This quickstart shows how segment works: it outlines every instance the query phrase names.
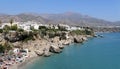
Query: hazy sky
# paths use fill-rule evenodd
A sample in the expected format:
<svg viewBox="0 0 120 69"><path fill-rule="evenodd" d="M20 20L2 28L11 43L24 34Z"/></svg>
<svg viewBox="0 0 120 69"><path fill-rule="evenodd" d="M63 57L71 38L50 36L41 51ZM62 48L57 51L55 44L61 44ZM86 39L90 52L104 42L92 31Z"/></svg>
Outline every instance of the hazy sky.
<svg viewBox="0 0 120 69"><path fill-rule="evenodd" d="M42 13L62 13L70 11L71 12L77 12L83 14L87 14L87 15L103 19L111 21L120 21L120 0L0 0L0 13L15 14L27 12Z"/></svg>

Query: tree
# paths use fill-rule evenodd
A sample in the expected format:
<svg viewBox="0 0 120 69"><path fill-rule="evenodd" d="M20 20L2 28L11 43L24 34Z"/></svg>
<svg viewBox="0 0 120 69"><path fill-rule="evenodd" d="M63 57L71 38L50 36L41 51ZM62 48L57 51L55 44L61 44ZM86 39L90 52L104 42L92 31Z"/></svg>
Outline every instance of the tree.
<svg viewBox="0 0 120 69"><path fill-rule="evenodd" d="M11 26L11 28L14 21L12 18L10 21Z"/></svg>
<svg viewBox="0 0 120 69"><path fill-rule="evenodd" d="M10 30L10 26L6 25L5 25L3 29L5 31L3 32L8 32Z"/></svg>
<svg viewBox="0 0 120 69"><path fill-rule="evenodd" d="M5 50L4 45L3 47L0 43L0 53L4 53Z"/></svg>
<svg viewBox="0 0 120 69"><path fill-rule="evenodd" d="M0 25L1 27L2 22L0 19Z"/></svg>
<svg viewBox="0 0 120 69"><path fill-rule="evenodd" d="M17 24L15 24L11 26L11 30L17 30L18 28Z"/></svg>
<svg viewBox="0 0 120 69"><path fill-rule="evenodd" d="M3 29L0 29L0 33L3 33Z"/></svg>
<svg viewBox="0 0 120 69"><path fill-rule="evenodd" d="M20 28L18 28L17 31L20 32L24 32L24 29Z"/></svg>
<svg viewBox="0 0 120 69"><path fill-rule="evenodd" d="M3 44L4 45L0 44L0 53L3 53L8 52L13 48L11 44L7 41Z"/></svg>
<svg viewBox="0 0 120 69"><path fill-rule="evenodd" d="M47 30L47 27L43 26L39 26L39 30L44 30L42 29Z"/></svg>
<svg viewBox="0 0 120 69"><path fill-rule="evenodd" d="M11 44L7 41L5 41L4 46L3 44L5 51L5 52L9 52L9 50L11 50L13 48Z"/></svg>
<svg viewBox="0 0 120 69"><path fill-rule="evenodd" d="M61 31L67 31L67 29L63 26L58 25L58 29Z"/></svg>
<svg viewBox="0 0 120 69"><path fill-rule="evenodd" d="M85 29L86 35L94 35L93 29L89 27L88 27Z"/></svg>
<svg viewBox="0 0 120 69"><path fill-rule="evenodd" d="M30 26L30 30L34 31L34 29L35 31L34 26Z"/></svg>

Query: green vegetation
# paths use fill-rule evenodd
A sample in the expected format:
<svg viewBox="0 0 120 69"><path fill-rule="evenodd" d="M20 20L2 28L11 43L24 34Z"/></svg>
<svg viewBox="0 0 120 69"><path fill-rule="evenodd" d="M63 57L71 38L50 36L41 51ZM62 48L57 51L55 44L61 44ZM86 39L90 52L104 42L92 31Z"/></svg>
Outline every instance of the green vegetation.
<svg viewBox="0 0 120 69"><path fill-rule="evenodd" d="M0 44L0 53L4 53L5 49L5 47Z"/></svg>
<svg viewBox="0 0 120 69"><path fill-rule="evenodd" d="M17 31L20 32L24 32L24 29L20 28L18 28Z"/></svg>
<svg viewBox="0 0 120 69"><path fill-rule="evenodd" d="M70 32L70 34L75 35L94 35L94 33L92 29L88 28L84 29L86 30L74 30Z"/></svg>
<svg viewBox="0 0 120 69"><path fill-rule="evenodd" d="M86 27L85 29L86 35L92 35L93 37L94 33L94 32L92 28Z"/></svg>
<svg viewBox="0 0 120 69"><path fill-rule="evenodd" d="M2 23L1 19L0 21L0 25Z"/></svg>
<svg viewBox="0 0 120 69"><path fill-rule="evenodd" d="M10 26L6 25L5 25L3 29L4 32L9 32L10 28Z"/></svg>
<svg viewBox="0 0 120 69"><path fill-rule="evenodd" d="M34 37L34 33L32 32L27 32L25 31L21 33L21 39L23 42L27 42L29 40L34 40L33 35Z"/></svg>
<svg viewBox="0 0 120 69"><path fill-rule="evenodd" d="M10 30L12 30L17 31L18 27L17 24L15 24L11 26Z"/></svg>
<svg viewBox="0 0 120 69"><path fill-rule="evenodd" d="M66 28L58 25L58 29L61 31L67 31Z"/></svg>
<svg viewBox="0 0 120 69"><path fill-rule="evenodd" d="M11 50L13 48L12 45L11 45L7 42L6 42L2 45L1 43L0 46L0 53L9 52L9 50Z"/></svg>
<svg viewBox="0 0 120 69"><path fill-rule="evenodd" d="M48 28L44 26L39 26L39 30L44 30L42 29L47 30Z"/></svg>
<svg viewBox="0 0 120 69"><path fill-rule="evenodd" d="M60 40L62 40L66 39L66 33L64 32L63 31L60 35Z"/></svg>
<svg viewBox="0 0 120 69"><path fill-rule="evenodd" d="M12 25L13 23L13 19L11 19L10 22L11 26L5 25L3 29L5 32L9 32L9 30L12 30L17 31L18 27L17 24Z"/></svg>
<svg viewBox="0 0 120 69"><path fill-rule="evenodd" d="M34 31L35 30L33 26L30 26L30 30Z"/></svg>
<svg viewBox="0 0 120 69"><path fill-rule="evenodd" d="M11 27L14 21L12 18L9 22L10 22L11 25Z"/></svg>
<svg viewBox="0 0 120 69"><path fill-rule="evenodd" d="M50 39L51 38L55 37L55 31L52 29L47 30L46 32Z"/></svg>
<svg viewBox="0 0 120 69"><path fill-rule="evenodd" d="M86 30L79 30L67 31L66 28L58 25L58 29L55 29L55 26L51 27L52 26L48 27L44 26L39 26L39 29L37 30L33 28L35 27L31 26L30 29L32 31L26 31L21 28L18 28L17 24L14 24L13 26L13 19L11 19L10 22L11 26L5 25L3 29L0 29L0 33L4 33L6 38L7 42L3 43L5 44L0 44L0 53L2 53L3 51L3 53L7 51L7 52L13 48L11 44L8 42L11 41L9 42L16 41L14 42L19 41L26 42L30 40L34 40L40 36L40 37L45 38L44 36L46 36L50 38L53 38L57 36L61 38L59 39L62 40L66 39L66 31L67 33L70 32L68 35L94 35L93 29L88 27L83 28ZM7 37L12 37L10 36L14 36L13 38L9 38ZM16 33L11 33L14 32ZM1 24L1 20L0 22ZM11 31L13 32L10 32ZM12 40L9 40L10 39Z"/></svg>
<svg viewBox="0 0 120 69"><path fill-rule="evenodd" d="M57 36L57 32L61 31L58 29L52 28L48 28L44 26L39 26L39 33L41 37L43 37L47 35L50 37L48 38L55 38L53 37Z"/></svg>
<svg viewBox="0 0 120 69"><path fill-rule="evenodd" d="M17 32L17 36L16 37L20 38L18 40L24 41L33 40L34 40L40 36L40 37L44 38L44 36L46 36L50 38L55 38L53 37L59 36L61 40L62 39L66 39L66 33L64 32L67 32L66 28L62 26L59 26L58 24L58 29L55 29L55 26L51 27L52 26L48 27L44 26L39 26L39 29L37 30L33 28L35 27L31 26L30 29L32 31L24 31L23 29L19 28L18 28L17 24L14 24L13 26L13 19L11 19L10 22L11 26L5 25L3 29L0 29L0 33L4 33L3 32L6 34L10 34L9 33L10 30L15 31ZM86 30L76 30L70 31L70 34L73 35L94 35L94 33L92 29L88 27L83 28Z"/></svg>
<svg viewBox="0 0 120 69"><path fill-rule="evenodd" d="M46 34L50 37L48 38L53 38L57 36L62 36L62 31L58 29L48 29L46 32Z"/></svg>
<svg viewBox="0 0 120 69"><path fill-rule="evenodd" d="M85 30L74 30L70 32L70 34L75 35L85 35L86 34Z"/></svg>
<svg viewBox="0 0 120 69"><path fill-rule="evenodd" d="M48 36L49 38L53 38L57 36L61 36L62 38L62 31L66 31L66 29L64 28L59 26L59 29L55 29L54 27L52 28L48 28L44 26L39 26L39 28L38 32L40 36L44 38L44 36ZM34 32L35 32L35 31L34 30Z"/></svg>
<svg viewBox="0 0 120 69"><path fill-rule="evenodd" d="M23 31L23 30L18 28L17 24L15 24L11 26L6 25L2 28L4 29L0 31L2 32L3 30L5 32L9 32L10 30L17 31Z"/></svg>
<svg viewBox="0 0 120 69"><path fill-rule="evenodd" d="M0 29L0 33L3 33L3 29Z"/></svg>

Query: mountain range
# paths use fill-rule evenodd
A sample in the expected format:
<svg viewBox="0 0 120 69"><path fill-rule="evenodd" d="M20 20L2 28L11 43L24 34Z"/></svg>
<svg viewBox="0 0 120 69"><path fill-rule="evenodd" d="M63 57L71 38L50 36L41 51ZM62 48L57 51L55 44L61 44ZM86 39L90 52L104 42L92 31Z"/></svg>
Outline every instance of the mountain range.
<svg viewBox="0 0 120 69"><path fill-rule="evenodd" d="M86 15L83 15L79 13L69 12L64 12L66 13L54 14L44 14L30 13L23 13L15 15L1 14L0 15L0 19L4 24L4 22L8 22L11 20L9 19L14 19L14 21L19 22L23 22L32 21L39 22L45 24L60 24L60 23L72 25L81 26L94 26L92 27L97 26L120 26L120 21L114 22L107 21L102 19L100 19Z"/></svg>

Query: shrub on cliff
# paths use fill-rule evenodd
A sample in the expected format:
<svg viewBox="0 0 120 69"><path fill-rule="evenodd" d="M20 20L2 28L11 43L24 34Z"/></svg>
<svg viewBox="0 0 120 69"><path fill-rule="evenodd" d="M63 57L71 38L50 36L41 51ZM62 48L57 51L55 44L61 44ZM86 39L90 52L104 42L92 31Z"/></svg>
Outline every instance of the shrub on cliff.
<svg viewBox="0 0 120 69"><path fill-rule="evenodd" d="M65 27L61 26L58 25L58 29L61 31L67 31L67 29Z"/></svg>
<svg viewBox="0 0 120 69"><path fill-rule="evenodd" d="M4 45L3 47L0 43L0 53L3 53L5 50Z"/></svg>
<svg viewBox="0 0 120 69"><path fill-rule="evenodd" d="M27 42L29 40L34 40L33 35L34 37L34 33L32 31L30 32L23 32L21 36L21 39L24 43L24 41Z"/></svg>
<svg viewBox="0 0 120 69"><path fill-rule="evenodd" d="M72 35L85 35L87 33L83 30L74 30L69 33Z"/></svg>
<svg viewBox="0 0 120 69"><path fill-rule="evenodd" d="M18 28L17 31L20 32L24 32L24 29L20 28Z"/></svg>
<svg viewBox="0 0 120 69"><path fill-rule="evenodd" d="M10 26L6 25L3 27L4 32L9 32L10 28Z"/></svg>
<svg viewBox="0 0 120 69"><path fill-rule="evenodd" d="M94 35L94 32L92 28L86 27L85 31L86 33L86 35Z"/></svg>
<svg viewBox="0 0 120 69"><path fill-rule="evenodd" d="M47 30L48 28L44 26L39 26L39 30Z"/></svg>
<svg viewBox="0 0 120 69"><path fill-rule="evenodd" d="M66 39L66 33L65 32L61 32L60 36L60 40L62 40Z"/></svg>
<svg viewBox="0 0 120 69"><path fill-rule="evenodd" d="M18 28L17 24L15 24L11 26L10 30L12 30L16 31Z"/></svg>
<svg viewBox="0 0 120 69"><path fill-rule="evenodd" d="M53 38L57 36L60 36L61 34L61 31L58 29L53 29L55 28L51 29L47 29L46 34L50 37L48 38ZM59 31L60 33L58 33Z"/></svg>
<svg viewBox="0 0 120 69"><path fill-rule="evenodd" d="M11 30L17 31L18 27L17 24L15 24L11 26L5 25L3 28L4 31L7 32L10 30Z"/></svg>
<svg viewBox="0 0 120 69"><path fill-rule="evenodd" d="M85 28L85 30L74 30L69 33L72 35L94 35L94 33L92 29L90 28Z"/></svg>
<svg viewBox="0 0 120 69"><path fill-rule="evenodd" d="M0 29L0 33L3 33L3 29Z"/></svg>
<svg viewBox="0 0 120 69"><path fill-rule="evenodd" d="M53 30L48 30L47 33L49 37L50 38L54 38L55 36L55 31Z"/></svg>
<svg viewBox="0 0 120 69"><path fill-rule="evenodd" d="M7 42L6 42L2 45L1 43L0 46L0 53L9 52L9 50L11 50L13 48L12 45Z"/></svg>

